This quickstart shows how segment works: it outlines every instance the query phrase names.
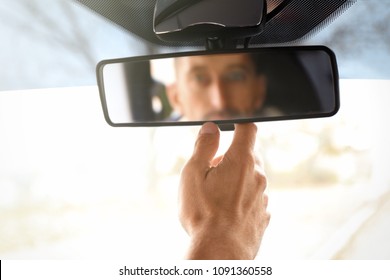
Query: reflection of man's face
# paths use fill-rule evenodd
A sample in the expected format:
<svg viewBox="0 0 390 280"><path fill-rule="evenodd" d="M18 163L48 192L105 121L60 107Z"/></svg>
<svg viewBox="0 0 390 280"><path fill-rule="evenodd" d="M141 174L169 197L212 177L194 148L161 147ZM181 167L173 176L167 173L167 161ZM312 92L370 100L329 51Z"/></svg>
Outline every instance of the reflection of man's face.
<svg viewBox="0 0 390 280"><path fill-rule="evenodd" d="M188 120L212 120L252 116L255 111L262 106L265 95L265 80L263 76L257 74L253 63L250 56L246 54L226 54L222 55L194 56L177 58L175 62L176 64L176 82L167 88L167 93L173 107L177 111Z"/></svg>

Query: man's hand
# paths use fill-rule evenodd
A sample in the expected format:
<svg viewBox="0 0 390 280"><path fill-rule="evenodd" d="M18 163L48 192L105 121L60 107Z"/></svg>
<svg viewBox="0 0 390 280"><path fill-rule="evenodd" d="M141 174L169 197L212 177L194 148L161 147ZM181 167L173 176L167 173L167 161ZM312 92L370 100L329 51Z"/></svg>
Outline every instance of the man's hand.
<svg viewBox="0 0 390 280"><path fill-rule="evenodd" d="M266 178L260 161L254 154L254 149L257 127L253 124L239 124L235 126L235 132L233 141L227 152L222 157L214 158L219 146L219 130L216 124L210 123L205 123L198 136L193 154L182 171L179 197L180 207L180 219L183 226L191 238L191 244L187 258L192 259L252 259L256 256L265 230L269 223L270 216L266 211L268 199L264 192L266 185Z"/></svg>

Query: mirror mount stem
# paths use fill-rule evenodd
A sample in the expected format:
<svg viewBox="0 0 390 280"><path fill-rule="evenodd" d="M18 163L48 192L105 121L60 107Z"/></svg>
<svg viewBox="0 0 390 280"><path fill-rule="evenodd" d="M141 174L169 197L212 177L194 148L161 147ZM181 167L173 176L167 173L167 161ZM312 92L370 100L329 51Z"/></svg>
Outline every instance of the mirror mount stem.
<svg viewBox="0 0 390 280"><path fill-rule="evenodd" d="M206 40L205 44L206 50L233 50L238 48L239 39L231 39L224 37L214 37L210 38L206 38ZM246 37L244 40L243 44L243 48L246 49L249 47L249 44L252 37Z"/></svg>
<svg viewBox="0 0 390 280"><path fill-rule="evenodd" d="M235 48L236 44L237 43L232 41L234 40L228 40L225 38L215 37L211 37L213 38L206 38L206 42L205 45L207 50L219 50Z"/></svg>

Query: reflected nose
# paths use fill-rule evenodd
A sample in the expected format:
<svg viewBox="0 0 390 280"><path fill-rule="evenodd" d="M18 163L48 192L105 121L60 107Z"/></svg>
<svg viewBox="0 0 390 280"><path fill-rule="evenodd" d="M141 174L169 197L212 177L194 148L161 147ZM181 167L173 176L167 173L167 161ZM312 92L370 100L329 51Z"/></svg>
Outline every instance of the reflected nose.
<svg viewBox="0 0 390 280"><path fill-rule="evenodd" d="M215 81L211 86L210 93L209 91L210 97L210 102L214 109L219 110L225 109L227 106L228 101L227 98L226 90L222 81Z"/></svg>

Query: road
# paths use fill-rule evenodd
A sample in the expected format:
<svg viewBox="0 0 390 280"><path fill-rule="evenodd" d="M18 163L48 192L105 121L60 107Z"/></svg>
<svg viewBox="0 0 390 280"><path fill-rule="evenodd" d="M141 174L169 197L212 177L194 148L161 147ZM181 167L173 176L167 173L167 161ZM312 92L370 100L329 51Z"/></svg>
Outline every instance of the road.
<svg viewBox="0 0 390 280"><path fill-rule="evenodd" d="M336 259L383 259L390 260L390 193L388 193L381 197L372 214L364 221L359 229L354 233L352 235L349 241L335 256Z"/></svg>

